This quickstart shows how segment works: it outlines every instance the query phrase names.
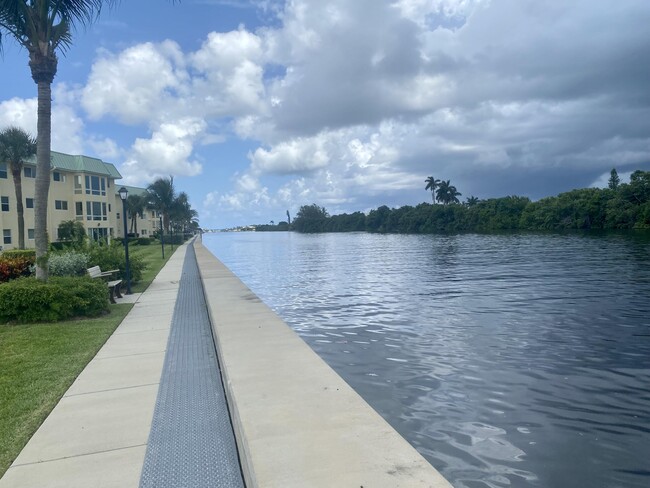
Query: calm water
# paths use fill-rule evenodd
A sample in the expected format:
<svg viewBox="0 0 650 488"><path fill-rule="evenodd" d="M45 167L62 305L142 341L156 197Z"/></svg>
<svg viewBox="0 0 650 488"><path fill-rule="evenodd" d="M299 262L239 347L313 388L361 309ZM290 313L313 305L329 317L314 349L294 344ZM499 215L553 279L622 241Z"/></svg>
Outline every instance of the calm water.
<svg viewBox="0 0 650 488"><path fill-rule="evenodd" d="M650 487L650 236L612 235L485 235L433 236L348 234L304 235L289 233L237 233L205 235L203 243L289 324L456 487Z"/></svg>

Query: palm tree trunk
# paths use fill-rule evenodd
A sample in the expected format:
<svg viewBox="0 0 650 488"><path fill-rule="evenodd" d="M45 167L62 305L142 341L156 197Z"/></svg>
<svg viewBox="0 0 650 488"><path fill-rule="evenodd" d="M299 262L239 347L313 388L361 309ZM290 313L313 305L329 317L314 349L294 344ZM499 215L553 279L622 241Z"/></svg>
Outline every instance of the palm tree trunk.
<svg viewBox="0 0 650 488"><path fill-rule="evenodd" d="M22 191L22 167L20 166L16 168L12 167L12 172L15 189L16 201L18 232L18 249L25 249L24 213L24 209Z"/></svg>
<svg viewBox="0 0 650 488"><path fill-rule="evenodd" d="M48 277L47 257L48 249L47 220L48 201L50 181L51 108L51 82L40 80L37 82L38 90L37 131L37 170L34 199L35 209L35 231L36 263L36 279L46 281Z"/></svg>

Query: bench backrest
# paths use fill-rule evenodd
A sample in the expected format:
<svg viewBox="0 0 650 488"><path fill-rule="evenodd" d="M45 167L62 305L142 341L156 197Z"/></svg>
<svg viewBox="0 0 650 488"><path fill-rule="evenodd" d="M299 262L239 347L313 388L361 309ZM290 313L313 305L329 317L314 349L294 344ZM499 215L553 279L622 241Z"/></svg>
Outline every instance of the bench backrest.
<svg viewBox="0 0 650 488"><path fill-rule="evenodd" d="M93 278L100 277L102 272L100 266L95 266L87 269L89 276Z"/></svg>

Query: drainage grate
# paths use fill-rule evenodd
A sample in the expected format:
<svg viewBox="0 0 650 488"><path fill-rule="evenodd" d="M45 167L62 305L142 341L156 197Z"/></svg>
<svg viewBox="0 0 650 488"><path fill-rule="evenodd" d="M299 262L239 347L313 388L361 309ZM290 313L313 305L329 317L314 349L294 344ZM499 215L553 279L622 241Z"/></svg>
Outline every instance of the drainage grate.
<svg viewBox="0 0 650 488"><path fill-rule="evenodd" d="M217 361L206 305L193 246L189 245L185 258L155 410L140 482L140 488L216 487L233 488L244 487L235 441Z"/></svg>

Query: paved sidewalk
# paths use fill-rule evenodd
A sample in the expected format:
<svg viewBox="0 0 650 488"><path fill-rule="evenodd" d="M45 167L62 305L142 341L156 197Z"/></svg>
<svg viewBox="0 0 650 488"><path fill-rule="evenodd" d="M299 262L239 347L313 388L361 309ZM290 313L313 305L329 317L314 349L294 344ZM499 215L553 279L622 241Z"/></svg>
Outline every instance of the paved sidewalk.
<svg viewBox="0 0 650 488"><path fill-rule="evenodd" d="M135 300L135 306L96 356L86 367L26 446L0 481L0 488L86 488L90 487L115 488L138 488L145 456L180 280L187 248L187 243L175 252L146 291L138 296L132 295L127 300Z"/></svg>

